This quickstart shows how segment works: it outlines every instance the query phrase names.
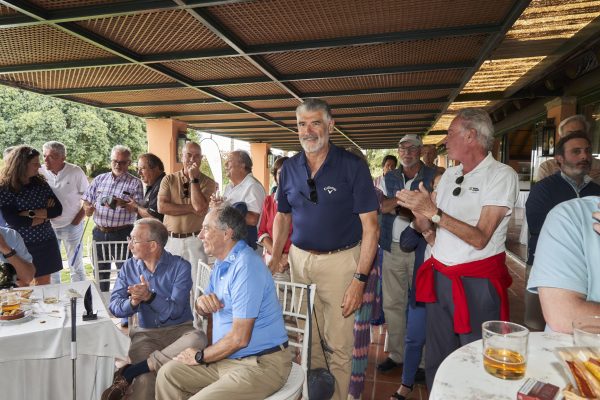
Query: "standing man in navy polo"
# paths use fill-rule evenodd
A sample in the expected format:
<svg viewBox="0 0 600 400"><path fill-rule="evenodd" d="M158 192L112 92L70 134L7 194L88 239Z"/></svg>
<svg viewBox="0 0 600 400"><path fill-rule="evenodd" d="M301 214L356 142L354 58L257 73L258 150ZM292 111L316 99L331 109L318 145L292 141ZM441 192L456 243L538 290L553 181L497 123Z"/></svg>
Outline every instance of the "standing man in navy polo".
<svg viewBox="0 0 600 400"><path fill-rule="evenodd" d="M111 152L111 171L97 176L92 182L82 197L86 217L93 216L95 226L92 232L94 241L125 241L133 228L133 224L137 218L137 203L141 203L143 199L143 191L142 182L127 171L131 163L131 151L127 146L115 145ZM102 245L98 243L97 248L99 261L104 261ZM110 282L100 282L101 291L108 291L110 287ZM110 272L100 272L99 276L101 280L110 278ZM100 269L105 270L110 269L110 263L100 263Z"/></svg>
<svg viewBox="0 0 600 400"><path fill-rule="evenodd" d="M336 381L334 400L346 399L350 382L353 341L354 312L361 306L363 293L377 247L379 233L377 219L378 202L367 165L361 159L329 142L329 134L333 131L334 123L328 103L318 99L306 99L296 110L299 140L304 150L285 162L280 173L278 196L278 211L274 221L274 233L273 256L269 264L272 272L280 272L280 258L293 220L292 244L288 257L292 283L316 283L315 314L325 341L331 349L330 366ZM312 368L325 367L318 334L314 328L312 346Z"/></svg>

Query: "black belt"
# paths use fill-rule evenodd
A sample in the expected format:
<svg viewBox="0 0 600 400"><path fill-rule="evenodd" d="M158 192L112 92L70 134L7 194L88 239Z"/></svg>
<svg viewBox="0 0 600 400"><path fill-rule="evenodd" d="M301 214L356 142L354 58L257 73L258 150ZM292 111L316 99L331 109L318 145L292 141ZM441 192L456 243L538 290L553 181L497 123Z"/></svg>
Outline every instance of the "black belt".
<svg viewBox="0 0 600 400"><path fill-rule="evenodd" d="M127 225L116 227L105 227L97 225L96 224L96 228L100 231L104 233L109 233L124 230L129 229L130 231L133 227L133 225Z"/></svg>
<svg viewBox="0 0 600 400"><path fill-rule="evenodd" d="M243 357L243 358L248 357L253 357L251 356L258 357L263 356L274 353L276 352L285 350L288 346L288 341L287 341L283 343L283 344L275 346L271 348L267 349L255 354Z"/></svg>
<svg viewBox="0 0 600 400"><path fill-rule="evenodd" d="M200 231L196 232L184 233L179 233L169 232L169 236L175 238L186 238L199 235Z"/></svg>
<svg viewBox="0 0 600 400"><path fill-rule="evenodd" d="M308 252L314 255L328 255L348 250L355 247L360 244L360 241L351 244L338 249L327 251L323 251L304 249L299 248L304 251Z"/></svg>

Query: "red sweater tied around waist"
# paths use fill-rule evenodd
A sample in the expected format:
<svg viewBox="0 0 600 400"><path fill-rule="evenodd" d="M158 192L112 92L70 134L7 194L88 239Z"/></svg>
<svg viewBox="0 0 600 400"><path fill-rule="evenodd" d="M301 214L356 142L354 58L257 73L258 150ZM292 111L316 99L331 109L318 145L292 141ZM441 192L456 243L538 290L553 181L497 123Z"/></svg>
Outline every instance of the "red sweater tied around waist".
<svg viewBox="0 0 600 400"><path fill-rule="evenodd" d="M452 281L452 297L454 305L454 329L457 334L466 334L471 332L469 311L464 287L461 278L465 277L489 279L497 291L500 301L500 320L509 321L508 287L513 283L505 263L506 254L503 252L481 260L450 266L444 264L432 257L425 261L418 269L416 281L416 300L419 302L432 303L437 301L435 289L434 268Z"/></svg>

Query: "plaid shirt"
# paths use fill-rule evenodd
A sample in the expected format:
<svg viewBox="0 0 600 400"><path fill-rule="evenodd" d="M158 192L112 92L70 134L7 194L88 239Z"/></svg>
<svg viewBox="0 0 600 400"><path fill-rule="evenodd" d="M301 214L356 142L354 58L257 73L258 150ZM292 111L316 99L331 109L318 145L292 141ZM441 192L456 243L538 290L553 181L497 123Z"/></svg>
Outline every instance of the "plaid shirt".
<svg viewBox="0 0 600 400"><path fill-rule="evenodd" d="M143 202L143 190L142 183L139 179L128 173L115 178L111 171L97 176L92 182L83 196L82 199L92 204L96 209L93 216L95 224L102 227L118 227L133 224L137 217L137 213L128 211L122 207L118 207L114 210L109 207L102 205L102 200L109 196L113 196L125 200L133 199L137 203Z"/></svg>

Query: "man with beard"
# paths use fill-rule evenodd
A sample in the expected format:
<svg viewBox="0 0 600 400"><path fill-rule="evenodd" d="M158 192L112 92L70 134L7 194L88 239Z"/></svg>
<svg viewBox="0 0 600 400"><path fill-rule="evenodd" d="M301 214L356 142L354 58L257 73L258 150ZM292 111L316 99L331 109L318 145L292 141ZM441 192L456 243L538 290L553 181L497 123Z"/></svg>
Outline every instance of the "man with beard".
<svg viewBox="0 0 600 400"><path fill-rule="evenodd" d="M584 115L578 114L564 119L558 126L559 139L571 133L581 131L589 135L591 126ZM539 181L558 172L560 169L556 158L544 161L539 167L536 174L536 181ZM590 170L588 174L596 184L600 184L600 159L592 158Z"/></svg>
<svg viewBox="0 0 600 400"><path fill-rule="evenodd" d="M533 186L526 203L526 216L530 235L528 245L527 278L533 264L539 235L547 215L556 205L565 201L576 198L594 195L600 195L600 186L593 182L589 174L592 160L591 147L591 141L585 132L579 130L561 138L557 144L555 158L559 166L560 170L554 174L543 179ZM533 328L543 329L545 324L537 294L526 291L526 308L525 323Z"/></svg>
<svg viewBox="0 0 600 400"><path fill-rule="evenodd" d="M96 242L113 241L125 241L133 228L133 224L137 218L136 203L141 202L143 198L142 182L128 172L131 161L131 151L127 146L115 145L111 152L111 172L98 175L91 183L82 198L85 215L89 217L93 215L95 226L92 232L93 238ZM110 278L110 272L103 272L110 269L111 265L104 261L105 250L104 252L101 244L96 244L100 271L99 276L101 280ZM109 290L110 282L100 282L100 289L104 292ZM114 245L111 245L110 253L114 253ZM120 263L116 266L120 269Z"/></svg>
<svg viewBox="0 0 600 400"><path fill-rule="evenodd" d="M408 293L412 279L415 255L414 251L406 252L401 249L399 243L401 234L410 224L412 217L411 211L398 206L395 196L396 192L406 187L416 191L422 181L430 191L436 170L426 166L420 160L422 144L421 138L414 134L407 134L399 141L398 151L401 167L391 171L385 175L386 198L382 201L382 210L379 245L383 249L382 278L383 307L388 333L388 357L377 367L379 371L386 372L402 365L404 357L404 346Z"/></svg>
<svg viewBox="0 0 600 400"><path fill-rule="evenodd" d="M290 224L293 220L292 244L288 257L291 273L291 281L306 284L315 283L317 287L314 313L326 343L331 350L331 361L329 365L336 381L334 399L338 400L347 398L350 380L353 343L354 312L361 306L363 293L376 251L379 233L377 221L378 202L367 164L362 159L330 143L329 136L335 126L328 103L318 99L306 99L296 110L298 133L303 150L285 162L281 170L278 191L278 211L274 221L274 236L273 253L269 265L273 272L281 272L281 255L288 236ZM312 368L326 367L316 327L312 334Z"/></svg>
<svg viewBox="0 0 600 400"><path fill-rule="evenodd" d="M202 158L201 148L199 144L192 142L187 142L182 149L181 159L183 164L183 170L165 176L161 183L158 196L158 212L164 214L164 223L169 233L169 239L165 248L170 253L181 256L191 264L192 271L193 287L195 287L198 264L199 259L206 263L207 258L202 246L202 242L196 238L202 228L202 224L205 216L208 211L209 199L216 189L216 183L199 170Z"/></svg>

